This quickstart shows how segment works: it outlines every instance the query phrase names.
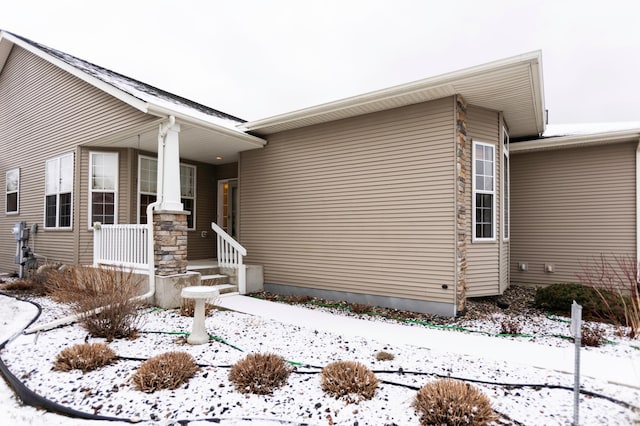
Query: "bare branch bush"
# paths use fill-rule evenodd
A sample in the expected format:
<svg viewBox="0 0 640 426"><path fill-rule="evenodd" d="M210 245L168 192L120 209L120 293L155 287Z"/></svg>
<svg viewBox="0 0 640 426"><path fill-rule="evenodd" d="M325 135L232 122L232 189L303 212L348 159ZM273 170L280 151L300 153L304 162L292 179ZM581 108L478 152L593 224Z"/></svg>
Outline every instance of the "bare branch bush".
<svg viewBox="0 0 640 426"><path fill-rule="evenodd" d="M608 256L601 254L582 267L582 273L578 275L579 283L593 288L600 298L603 305L603 312L608 313L606 320L621 326L628 327L628 338L635 338L640 336L640 283L638 279L638 264L636 258L630 255L615 255Z"/></svg>
<svg viewBox="0 0 640 426"><path fill-rule="evenodd" d="M144 302L132 299L138 295L140 280L133 272L117 268L97 268L82 266L74 266L65 268L49 276L47 287L52 299L68 305L70 313L78 315L80 324L93 336L109 339L131 337L135 335L140 321L140 309Z"/></svg>

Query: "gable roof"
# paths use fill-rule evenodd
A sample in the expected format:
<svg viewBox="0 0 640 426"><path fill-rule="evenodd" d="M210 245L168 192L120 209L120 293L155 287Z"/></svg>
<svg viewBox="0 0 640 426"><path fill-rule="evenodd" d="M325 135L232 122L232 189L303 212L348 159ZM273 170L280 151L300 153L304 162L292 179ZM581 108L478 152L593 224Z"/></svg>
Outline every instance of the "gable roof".
<svg viewBox="0 0 640 426"><path fill-rule="evenodd" d="M23 48L66 71L97 88L108 93L142 112L161 117L172 115L183 121L243 139L254 143L258 146L263 146L265 141L244 132L236 127L246 121L239 118L168 92L68 54L6 31L0 29L0 73L14 44Z"/></svg>
<svg viewBox="0 0 640 426"><path fill-rule="evenodd" d="M244 123L241 127L255 134L262 136L282 131L423 102L459 94L463 96L468 104L503 112L511 137L539 136L545 129L545 112L542 73L541 52L536 51L525 54L421 80L279 115L268 118Z"/></svg>

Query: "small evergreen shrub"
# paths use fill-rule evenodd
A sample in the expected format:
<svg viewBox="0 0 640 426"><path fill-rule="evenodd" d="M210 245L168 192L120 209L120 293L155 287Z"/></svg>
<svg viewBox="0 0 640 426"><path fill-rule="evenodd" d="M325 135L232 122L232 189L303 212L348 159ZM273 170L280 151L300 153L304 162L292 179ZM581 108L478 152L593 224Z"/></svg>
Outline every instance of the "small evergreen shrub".
<svg viewBox="0 0 640 426"><path fill-rule="evenodd" d="M229 375L229 379L234 385L237 391L243 393L251 393L259 395L271 395L275 389L282 387L287 381L292 369L288 363L281 356L274 354L251 353L241 360L232 366Z"/></svg>
<svg viewBox="0 0 640 426"><path fill-rule="evenodd" d="M95 370L104 366L114 363L116 359L116 353L107 345L103 343L84 343L72 346L61 351L56 358L53 369L57 371L68 371L78 369L84 373Z"/></svg>
<svg viewBox="0 0 640 426"><path fill-rule="evenodd" d="M324 392L337 398L345 397L349 398L352 395L356 395L361 399L371 399L374 395L378 385L378 381L373 372L364 365L360 363L352 361L336 361L325 366L321 373L321 386Z"/></svg>
<svg viewBox="0 0 640 426"><path fill-rule="evenodd" d="M574 300L583 307L582 313L585 320L608 321L618 324L625 324L625 306L622 298L618 295L610 291L602 289L596 289L589 286L577 284L556 284L537 289L534 303L536 307L556 313L570 316L572 303Z"/></svg>
<svg viewBox="0 0 640 426"><path fill-rule="evenodd" d="M142 363L132 377L135 388L140 391L150 393L157 390L168 389L175 389L185 383L198 372L200 368L190 354L183 352L168 352L156 356Z"/></svg>
<svg viewBox="0 0 640 426"><path fill-rule="evenodd" d="M491 406L490 400L478 389L466 383L450 379L441 379L423 386L418 392L413 402L413 407L420 416L420 425L438 425L457 426L468 425L477 426L486 425L497 420L498 416Z"/></svg>
<svg viewBox="0 0 640 426"><path fill-rule="evenodd" d="M376 353L376 360L381 361L390 361L395 359L395 356L392 354L388 352L384 351L380 351Z"/></svg>

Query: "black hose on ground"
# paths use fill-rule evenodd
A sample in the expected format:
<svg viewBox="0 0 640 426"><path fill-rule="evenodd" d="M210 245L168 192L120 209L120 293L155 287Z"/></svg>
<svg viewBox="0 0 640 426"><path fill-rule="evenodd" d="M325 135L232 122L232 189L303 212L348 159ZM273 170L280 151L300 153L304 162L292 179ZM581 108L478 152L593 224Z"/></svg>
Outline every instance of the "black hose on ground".
<svg viewBox="0 0 640 426"><path fill-rule="evenodd" d="M61 405L47 399L35 393L29 389L12 374L0 357L0 372L25 404L46 409L48 411L85 419L105 420L129 422L140 422L131 419L101 416L78 411ZM375 374L389 374L433 376L441 378L448 378L471 383L499 386L510 388L538 388L557 389L573 391L573 387L561 385L517 383L505 383L451 376L433 373L400 370L371 370ZM581 394L606 400L630 410L640 410L640 408L626 402L608 396L584 389L580 389ZM37 307L38 313L23 329L27 328L36 321L42 312L42 308L37 303L8 294L0 291L1 295L32 304ZM380 380L380 382L389 385L403 387L417 391L421 388L413 385L394 382L387 380ZM145 358L118 356L118 359L142 362L148 360ZM321 370L325 367L306 364L294 363L303 368L310 368ZM294 368L293 373L298 374L319 374L321 371L300 371ZM197 364L204 367L230 368L230 365ZM0 344L0 351L12 340L20 333ZM218 418L200 419L201 420L219 423L222 419ZM282 424L296 424L300 426L306 425L306 423L294 423L283 419ZM179 424L188 424L191 420L178 420ZM233 346L223 340L223 343Z"/></svg>

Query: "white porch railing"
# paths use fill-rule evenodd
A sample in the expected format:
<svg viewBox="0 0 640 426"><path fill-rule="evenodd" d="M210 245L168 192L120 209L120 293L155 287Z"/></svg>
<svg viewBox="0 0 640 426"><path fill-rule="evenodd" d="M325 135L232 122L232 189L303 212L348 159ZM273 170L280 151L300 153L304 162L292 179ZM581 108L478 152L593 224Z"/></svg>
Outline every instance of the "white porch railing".
<svg viewBox="0 0 640 426"><path fill-rule="evenodd" d="M149 240L148 225L144 224L129 224L105 225L96 223L94 226L94 240L93 251L94 265L109 265L127 267L140 270L148 270Z"/></svg>
<svg viewBox="0 0 640 426"><path fill-rule="evenodd" d="M218 266L228 268L235 268L237 271L237 280L238 290L240 294L246 294L246 265L243 264L243 258L247 253L246 249L225 231L215 223L212 221L211 226L217 236L217 258Z"/></svg>

